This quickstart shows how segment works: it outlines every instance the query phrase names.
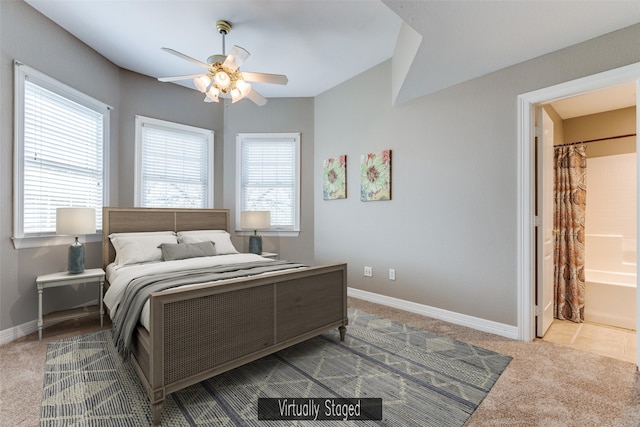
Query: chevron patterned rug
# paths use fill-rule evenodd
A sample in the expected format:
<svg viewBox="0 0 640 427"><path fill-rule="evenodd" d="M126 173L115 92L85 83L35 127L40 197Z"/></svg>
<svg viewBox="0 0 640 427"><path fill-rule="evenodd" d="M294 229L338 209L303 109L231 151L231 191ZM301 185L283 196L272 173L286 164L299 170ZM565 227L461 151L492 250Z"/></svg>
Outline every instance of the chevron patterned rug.
<svg viewBox="0 0 640 427"><path fill-rule="evenodd" d="M510 361L510 357L359 311L350 309L346 341L341 343L335 330L167 396L162 413L162 426L326 426L330 425L389 426L462 426L481 402ZM40 426L137 426L150 425L151 417L147 396L130 363L123 363L113 345L109 330L48 343ZM382 420L332 422L320 421L258 421L258 398L382 398Z"/></svg>

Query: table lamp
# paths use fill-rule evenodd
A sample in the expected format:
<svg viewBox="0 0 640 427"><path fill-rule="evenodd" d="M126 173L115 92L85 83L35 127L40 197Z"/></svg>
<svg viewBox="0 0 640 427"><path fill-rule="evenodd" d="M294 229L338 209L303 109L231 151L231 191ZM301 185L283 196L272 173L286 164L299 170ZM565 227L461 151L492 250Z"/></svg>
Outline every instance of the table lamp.
<svg viewBox="0 0 640 427"><path fill-rule="evenodd" d="M56 234L63 235L71 235L75 236L75 242L69 247L67 269L70 274L76 274L84 272L85 247L78 240L78 236L82 234L92 234L96 232L95 208L56 208Z"/></svg>
<svg viewBox="0 0 640 427"><path fill-rule="evenodd" d="M262 237L257 234L257 230L270 228L271 223L270 218L270 211L241 211L241 229L253 229L255 234L249 237L249 252L260 255L262 252Z"/></svg>

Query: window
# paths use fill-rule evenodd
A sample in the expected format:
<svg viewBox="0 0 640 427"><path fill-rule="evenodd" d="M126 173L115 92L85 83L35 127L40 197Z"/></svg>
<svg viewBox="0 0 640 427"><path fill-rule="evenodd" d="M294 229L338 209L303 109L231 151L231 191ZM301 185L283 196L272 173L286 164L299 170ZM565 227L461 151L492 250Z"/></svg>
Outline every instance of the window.
<svg viewBox="0 0 640 427"><path fill-rule="evenodd" d="M47 243L55 235L56 221L56 207L92 207L96 209L96 226L101 229L102 219L102 206L107 203L106 169L108 154L110 107L35 70L15 61L15 139L14 162L14 244L16 248L39 246Z"/></svg>
<svg viewBox="0 0 640 427"><path fill-rule="evenodd" d="M240 222L240 212L248 210L267 210L271 212L271 231L280 235L288 235L297 236L300 230L300 199L299 195L300 181L300 133L268 133L264 134L244 133L237 136L237 172L236 223L238 229Z"/></svg>
<svg viewBox="0 0 640 427"><path fill-rule="evenodd" d="M214 131L140 116L136 116L136 164L135 187L135 205L142 207L156 207L213 208L214 180L213 176L214 154L213 149Z"/></svg>

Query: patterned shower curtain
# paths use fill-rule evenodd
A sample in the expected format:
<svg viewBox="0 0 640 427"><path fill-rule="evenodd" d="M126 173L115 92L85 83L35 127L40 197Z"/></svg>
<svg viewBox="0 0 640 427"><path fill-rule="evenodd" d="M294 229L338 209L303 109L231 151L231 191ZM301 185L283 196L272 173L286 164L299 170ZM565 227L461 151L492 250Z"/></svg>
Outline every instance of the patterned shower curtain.
<svg viewBox="0 0 640 427"><path fill-rule="evenodd" d="M585 145L581 144L573 146L560 146L555 148L554 221L555 245L555 266L554 281L555 303L555 317L580 323L584 321L585 281L585 259L584 255L585 239L586 185L586 158Z"/></svg>

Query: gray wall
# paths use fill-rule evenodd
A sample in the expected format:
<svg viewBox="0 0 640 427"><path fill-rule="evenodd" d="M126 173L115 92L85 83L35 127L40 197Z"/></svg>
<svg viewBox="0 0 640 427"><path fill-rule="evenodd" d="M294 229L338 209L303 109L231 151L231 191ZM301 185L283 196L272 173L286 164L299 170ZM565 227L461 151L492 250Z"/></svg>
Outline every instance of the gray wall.
<svg viewBox="0 0 640 427"><path fill-rule="evenodd" d="M481 77L392 108L391 103L391 63L387 62L315 98L315 253L317 262L344 261L349 262L349 286L356 288L510 325L516 325L517 151L517 95L636 62L640 59L640 24L626 29ZM359 198L359 155L384 149L392 149L392 201L362 203ZM348 199L333 201L322 201L322 159L347 154ZM373 278L362 277L364 265L373 267ZM396 268L397 281L387 280L389 268Z"/></svg>

